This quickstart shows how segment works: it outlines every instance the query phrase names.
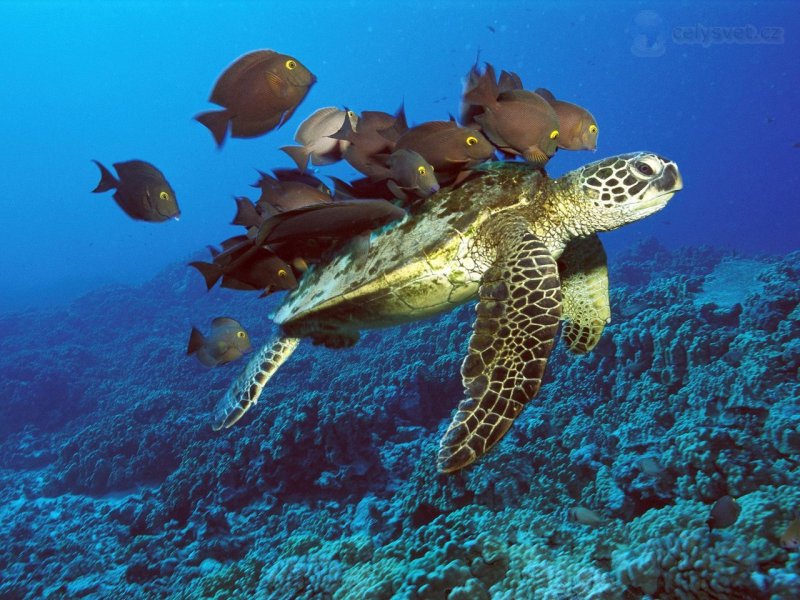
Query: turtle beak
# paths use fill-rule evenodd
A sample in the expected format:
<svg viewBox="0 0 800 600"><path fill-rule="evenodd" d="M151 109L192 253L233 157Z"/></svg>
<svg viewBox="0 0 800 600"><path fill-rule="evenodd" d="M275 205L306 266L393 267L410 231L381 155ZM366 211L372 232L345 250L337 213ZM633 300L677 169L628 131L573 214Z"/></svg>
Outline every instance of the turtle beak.
<svg viewBox="0 0 800 600"><path fill-rule="evenodd" d="M667 192L675 192L681 190L683 187L683 181L676 164L670 161L666 165L660 177L654 183L657 190Z"/></svg>

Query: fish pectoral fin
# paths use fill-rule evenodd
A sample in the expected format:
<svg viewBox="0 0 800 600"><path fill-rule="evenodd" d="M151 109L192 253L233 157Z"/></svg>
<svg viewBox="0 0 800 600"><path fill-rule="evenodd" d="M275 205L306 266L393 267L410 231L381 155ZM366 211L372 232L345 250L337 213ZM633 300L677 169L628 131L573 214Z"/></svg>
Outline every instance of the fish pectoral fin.
<svg viewBox="0 0 800 600"><path fill-rule="evenodd" d="M491 267L484 273L478 293L477 315L467 354L461 368L462 379L467 397L461 401L440 444L437 465L440 472L453 472L468 465L484 454L500 440L527 403L538 393L561 317L561 297L557 265L544 243L533 234L524 221L518 220L504 226L503 243Z"/></svg>
<svg viewBox="0 0 800 600"><path fill-rule="evenodd" d="M272 72L268 72L266 75L267 83L270 90L274 93L276 97L283 98L287 96L289 88L278 75Z"/></svg>
<svg viewBox="0 0 800 600"><path fill-rule="evenodd" d="M606 325L610 320L610 307L608 277L605 251L597 235L577 238L569 242L558 261L563 301L562 317L564 322L561 335L571 351L576 354L584 354L592 350L598 343Z"/></svg>
<svg viewBox="0 0 800 600"><path fill-rule="evenodd" d="M280 366L289 358L300 342L299 338L281 336L261 348L251 359L243 371L233 382L223 398L218 403L214 413L213 429L218 430L230 427L238 421L252 405L256 403L262 392L264 387Z"/></svg>

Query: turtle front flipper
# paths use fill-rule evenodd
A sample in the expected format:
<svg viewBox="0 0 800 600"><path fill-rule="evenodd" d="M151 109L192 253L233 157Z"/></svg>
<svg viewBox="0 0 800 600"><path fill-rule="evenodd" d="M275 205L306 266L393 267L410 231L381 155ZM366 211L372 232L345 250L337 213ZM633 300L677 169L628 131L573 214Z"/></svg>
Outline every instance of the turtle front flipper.
<svg viewBox="0 0 800 600"><path fill-rule="evenodd" d="M520 220L503 226L503 239L491 267L484 273L478 294L477 317L461 372L467 398L461 401L448 429L441 441L438 459L438 469L443 472L451 472L465 467L484 454L500 440L524 406L538 392L557 330L561 313L561 295L557 265L547 248L529 229L526 223Z"/></svg>
<svg viewBox="0 0 800 600"><path fill-rule="evenodd" d="M250 407L256 403L265 385L283 363L293 352L299 344L300 339L293 337L279 337L261 348L248 363L246 367L234 381L215 409L213 429L217 430L230 427L238 421Z"/></svg>
<svg viewBox="0 0 800 600"><path fill-rule="evenodd" d="M584 354L592 350L599 341L606 324L610 321L610 308L606 254L597 234L570 240L558 261L563 301L563 317L562 338L574 354Z"/></svg>

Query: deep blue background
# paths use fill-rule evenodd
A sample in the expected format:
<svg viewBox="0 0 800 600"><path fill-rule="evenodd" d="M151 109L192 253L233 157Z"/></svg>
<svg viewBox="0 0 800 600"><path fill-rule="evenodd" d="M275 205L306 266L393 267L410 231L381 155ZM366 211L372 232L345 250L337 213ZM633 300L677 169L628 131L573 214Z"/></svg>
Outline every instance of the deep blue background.
<svg viewBox="0 0 800 600"><path fill-rule="evenodd" d="M336 104L360 110L394 110L403 99L411 122L445 118L457 110L462 77L481 49L481 59L519 73L527 87L547 86L558 96L581 103L594 113L601 127L598 154L560 152L549 165L555 175L602 156L639 149L654 150L680 162L686 188L663 213L604 237L611 254L641 237L653 235L670 247L708 243L753 252L782 253L800 246L798 210L800 124L796 113L800 102L800 14L794 2L703 3L377 2L358 2L4 2L0 4L0 119L4 142L0 148L0 311L57 304L104 283L144 281L166 266L232 234L233 195L251 193L255 170L292 165L278 148L290 142L296 126L317 107ZM265 47L297 56L320 79L287 127L254 140L230 140L220 153L207 130L190 118L210 106L206 100L217 75L240 54ZM180 221L154 224L130 221L108 195L90 194L99 177L92 157L109 164L138 157L156 164L166 175L177 192L183 215ZM729 26L782 27L783 44L678 44L671 38L675 26ZM643 10L655 11L662 22L646 33L666 38L664 55L645 59L632 50L636 34L643 33L635 18ZM325 170L351 176L349 168Z"/></svg>

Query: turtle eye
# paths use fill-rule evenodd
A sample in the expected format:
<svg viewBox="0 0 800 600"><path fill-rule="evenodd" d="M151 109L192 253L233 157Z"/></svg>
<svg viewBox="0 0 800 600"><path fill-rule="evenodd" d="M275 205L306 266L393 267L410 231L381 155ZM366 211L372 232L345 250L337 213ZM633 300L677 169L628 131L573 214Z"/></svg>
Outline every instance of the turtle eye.
<svg viewBox="0 0 800 600"><path fill-rule="evenodd" d="M596 134L598 131L598 127L595 125L593 124L589 126L589 132L592 134Z"/></svg>
<svg viewBox="0 0 800 600"><path fill-rule="evenodd" d="M277 274L279 278L286 278L288 275L287 271L284 269L282 268L278 270Z"/></svg>
<svg viewBox="0 0 800 600"><path fill-rule="evenodd" d="M552 140L553 140L557 139L559 135L559 131L558 130L554 130L549 134L549 138Z"/></svg>
<svg viewBox="0 0 800 600"><path fill-rule="evenodd" d="M467 146L472 146L478 143L478 139L474 136L470 136L466 138L466 142Z"/></svg>
<svg viewBox="0 0 800 600"><path fill-rule="evenodd" d="M161 192L160 192L159 196L161 200L167 200L169 199L169 195L167 192L163 191Z"/></svg>
<svg viewBox="0 0 800 600"><path fill-rule="evenodd" d="M654 173L653 168L648 164L639 160L634 166L638 171L644 175L648 176L652 176Z"/></svg>
<svg viewBox="0 0 800 600"><path fill-rule="evenodd" d="M291 59L290 59L285 62L286 69L293 70L297 67L297 62Z"/></svg>
<svg viewBox="0 0 800 600"><path fill-rule="evenodd" d="M423 176L426 174L426 170L424 166L419 166L417 170L419 174L419 175Z"/></svg>

